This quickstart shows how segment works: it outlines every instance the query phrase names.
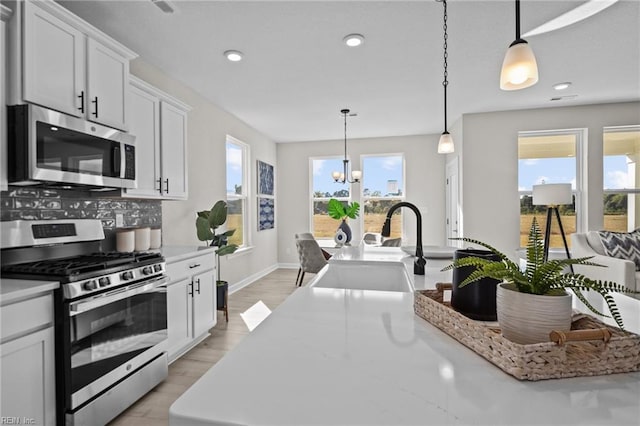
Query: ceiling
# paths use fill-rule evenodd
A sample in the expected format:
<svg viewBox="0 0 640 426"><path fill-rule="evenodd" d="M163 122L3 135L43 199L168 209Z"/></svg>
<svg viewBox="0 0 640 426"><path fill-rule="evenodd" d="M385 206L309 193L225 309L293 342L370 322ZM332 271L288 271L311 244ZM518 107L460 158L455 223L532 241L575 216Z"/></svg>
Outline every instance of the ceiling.
<svg viewBox="0 0 640 426"><path fill-rule="evenodd" d="M173 0L177 12L166 15L149 0L115 1L73 1L58 2L139 54L145 60L277 142L342 139L344 131L341 108L349 108L358 115L348 119L348 138L358 138L439 133L443 132L443 4L434 0L412 1L199 1ZM466 113L640 100L640 0L622 0L588 19L555 31L526 38L537 57L540 79L534 87L518 91L503 92L498 88L500 67L507 47L515 38L514 2L510 0L448 0L449 59L448 118L449 125ZM525 1L521 3L522 34L526 32L584 3L584 1ZM366 42L358 48L347 48L341 41L349 33L363 33ZM243 62L228 62L222 52L232 49L245 53ZM564 92L556 92L551 85L568 80L574 84ZM554 101L550 98L572 95L576 97Z"/></svg>

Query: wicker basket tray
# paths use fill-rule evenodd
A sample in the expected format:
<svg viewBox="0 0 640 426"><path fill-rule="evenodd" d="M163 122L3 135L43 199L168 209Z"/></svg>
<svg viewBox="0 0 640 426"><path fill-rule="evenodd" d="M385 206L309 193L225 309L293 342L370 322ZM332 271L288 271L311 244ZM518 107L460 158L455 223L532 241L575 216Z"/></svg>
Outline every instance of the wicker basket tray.
<svg viewBox="0 0 640 426"><path fill-rule="evenodd" d="M499 327L470 319L452 309L448 303L443 301L443 290L451 286L446 284L438 284L438 290L421 290L415 292L414 309L416 314L437 327L458 341L493 363L507 373L521 380L535 380L600 375L640 371L640 335L624 331L607 325L592 316L582 314L573 316L572 331L565 333L556 333L555 338L558 343L552 341L543 343L523 345L512 342L501 335ZM594 336L600 337L594 341Z"/></svg>

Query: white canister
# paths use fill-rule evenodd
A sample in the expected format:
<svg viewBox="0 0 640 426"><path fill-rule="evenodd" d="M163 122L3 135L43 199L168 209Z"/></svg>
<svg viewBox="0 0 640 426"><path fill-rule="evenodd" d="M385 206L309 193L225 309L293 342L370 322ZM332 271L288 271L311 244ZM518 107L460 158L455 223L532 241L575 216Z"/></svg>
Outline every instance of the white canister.
<svg viewBox="0 0 640 426"><path fill-rule="evenodd" d="M150 249L157 249L161 247L161 228L152 228L150 231Z"/></svg>
<svg viewBox="0 0 640 426"><path fill-rule="evenodd" d="M116 232L116 248L118 252L130 252L134 251L135 243L135 237L133 229L118 229Z"/></svg>
<svg viewBox="0 0 640 426"><path fill-rule="evenodd" d="M150 227L144 227L135 229L135 251L144 251L150 248Z"/></svg>

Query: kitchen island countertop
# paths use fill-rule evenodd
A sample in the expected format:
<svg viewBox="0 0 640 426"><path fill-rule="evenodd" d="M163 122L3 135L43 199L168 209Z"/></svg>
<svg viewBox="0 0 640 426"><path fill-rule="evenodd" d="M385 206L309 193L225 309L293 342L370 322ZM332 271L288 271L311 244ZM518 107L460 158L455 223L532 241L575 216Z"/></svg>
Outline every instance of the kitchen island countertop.
<svg viewBox="0 0 640 426"><path fill-rule="evenodd" d="M429 425L457 424L526 425L550 424L557 425L637 425L640 418L640 373L632 373L528 382L515 379L413 313L413 293L302 287L297 290L237 346L182 395L170 408L170 423L174 425ZM630 323L637 322L640 301L630 299L636 312Z"/></svg>

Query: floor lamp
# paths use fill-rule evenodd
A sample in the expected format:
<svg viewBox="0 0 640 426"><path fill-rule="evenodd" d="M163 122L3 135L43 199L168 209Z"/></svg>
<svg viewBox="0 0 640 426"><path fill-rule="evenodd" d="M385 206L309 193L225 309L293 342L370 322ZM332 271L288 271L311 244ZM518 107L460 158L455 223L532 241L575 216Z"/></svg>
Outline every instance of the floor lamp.
<svg viewBox="0 0 640 426"><path fill-rule="evenodd" d="M558 208L558 205L573 204L571 183L562 184L549 184L533 185L533 205L547 205L547 212L544 243L544 261L548 260L552 216L554 212L557 219L564 245L567 259L571 258L566 238ZM572 273L574 272L572 265L569 265Z"/></svg>

